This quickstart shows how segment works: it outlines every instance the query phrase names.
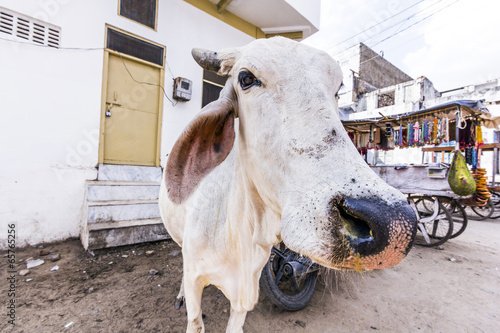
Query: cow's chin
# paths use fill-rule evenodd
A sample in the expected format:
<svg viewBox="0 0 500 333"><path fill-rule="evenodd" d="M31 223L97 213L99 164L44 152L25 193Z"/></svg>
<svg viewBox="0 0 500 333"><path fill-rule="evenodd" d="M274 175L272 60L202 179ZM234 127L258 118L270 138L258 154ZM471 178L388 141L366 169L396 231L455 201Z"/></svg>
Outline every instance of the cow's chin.
<svg viewBox="0 0 500 333"><path fill-rule="evenodd" d="M352 270L360 272L368 270L383 269L398 265L406 256L406 254L400 251L397 246L393 245L377 255L366 256L362 256L351 249L347 249L341 253L337 253L336 255L322 255L312 254L308 256L315 262L327 268L337 270Z"/></svg>
<svg viewBox="0 0 500 333"><path fill-rule="evenodd" d="M390 239L386 247L376 253L367 255L363 255L356 251L349 241L351 238L347 235L343 233L344 228L337 228L334 223L333 228L316 238L316 242L301 242L296 247L293 241L288 243L286 237L284 240L285 245L296 252L308 257L313 261L322 266L329 269L340 270L354 270L360 272L368 270L381 269L392 267L399 264L406 256L412 243L412 237L403 232L394 234Z"/></svg>

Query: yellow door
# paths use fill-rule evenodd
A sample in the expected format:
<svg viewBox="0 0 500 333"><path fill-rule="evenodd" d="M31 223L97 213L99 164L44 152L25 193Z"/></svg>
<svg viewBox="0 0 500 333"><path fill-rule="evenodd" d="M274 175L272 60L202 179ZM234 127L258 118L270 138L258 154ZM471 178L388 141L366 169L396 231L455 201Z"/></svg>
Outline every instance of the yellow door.
<svg viewBox="0 0 500 333"><path fill-rule="evenodd" d="M102 163L115 164L140 165L153 166L158 165L160 113L162 101L161 88L163 71L160 67L123 55L107 52L107 81L105 94L104 119L104 130L102 144Z"/></svg>

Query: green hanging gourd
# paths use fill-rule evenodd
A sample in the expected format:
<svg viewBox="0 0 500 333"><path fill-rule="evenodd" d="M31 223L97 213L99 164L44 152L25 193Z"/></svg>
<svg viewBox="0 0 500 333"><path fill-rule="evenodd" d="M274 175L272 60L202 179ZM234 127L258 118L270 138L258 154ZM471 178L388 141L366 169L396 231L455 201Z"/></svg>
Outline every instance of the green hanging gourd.
<svg viewBox="0 0 500 333"><path fill-rule="evenodd" d="M476 183L472 175L467 166L465 159L459 150L455 150L453 158L448 175L448 182L453 192L458 195L463 196L467 196L473 194L476 190Z"/></svg>

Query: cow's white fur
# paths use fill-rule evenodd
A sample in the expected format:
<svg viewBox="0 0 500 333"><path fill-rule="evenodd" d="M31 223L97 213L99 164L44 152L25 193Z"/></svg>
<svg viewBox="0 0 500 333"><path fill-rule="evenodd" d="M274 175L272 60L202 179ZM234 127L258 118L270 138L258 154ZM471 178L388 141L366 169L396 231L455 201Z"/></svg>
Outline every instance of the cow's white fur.
<svg viewBox="0 0 500 333"><path fill-rule="evenodd" d="M247 311L251 310L257 302L261 270L269 257L271 247L282 240L295 251L302 253L327 266L332 266L331 249L334 242L327 213L329 204L333 196L367 197L368 193L390 203L405 201L404 196L381 181L362 160L345 132L339 119L335 94L341 85L342 75L338 64L325 53L282 38L276 38L269 40L258 40L242 48L223 51L218 54L222 62L221 74L230 74L222 95L235 93L239 124L233 149L225 161L203 179L194 193L182 205L175 204L170 200L163 180L160 193L160 207L163 220L170 235L182 248L184 267L183 285L187 304L188 322L187 332L204 332L201 314L201 297L204 286L211 284L221 289L231 303L231 314L227 332L241 332ZM256 86L244 91L239 86L237 79L240 70L249 70L262 82L262 86Z"/></svg>

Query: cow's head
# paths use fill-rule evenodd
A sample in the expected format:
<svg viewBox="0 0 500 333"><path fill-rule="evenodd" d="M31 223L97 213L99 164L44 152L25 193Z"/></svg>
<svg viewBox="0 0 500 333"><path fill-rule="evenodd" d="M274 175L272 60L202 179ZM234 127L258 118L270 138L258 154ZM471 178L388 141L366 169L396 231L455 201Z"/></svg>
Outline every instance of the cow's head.
<svg viewBox="0 0 500 333"><path fill-rule="evenodd" d="M192 56L205 69L229 76L218 100L206 106L188 126L176 143L167 162L166 179L170 200L180 204L191 195L201 180L224 160L233 148L234 141L238 139L238 157L241 170L264 206L271 209L278 218L263 219L262 223L279 223L277 239L281 238L288 247L327 267L345 269L369 269L390 267L400 262L410 249L416 230L416 219L404 196L400 192L389 186L373 173L357 152L342 125L338 113L338 94L342 81L342 73L337 63L326 53L284 38L275 38L268 40L257 40L244 47L217 52L195 49ZM239 117L239 129L235 135L234 123Z"/></svg>

